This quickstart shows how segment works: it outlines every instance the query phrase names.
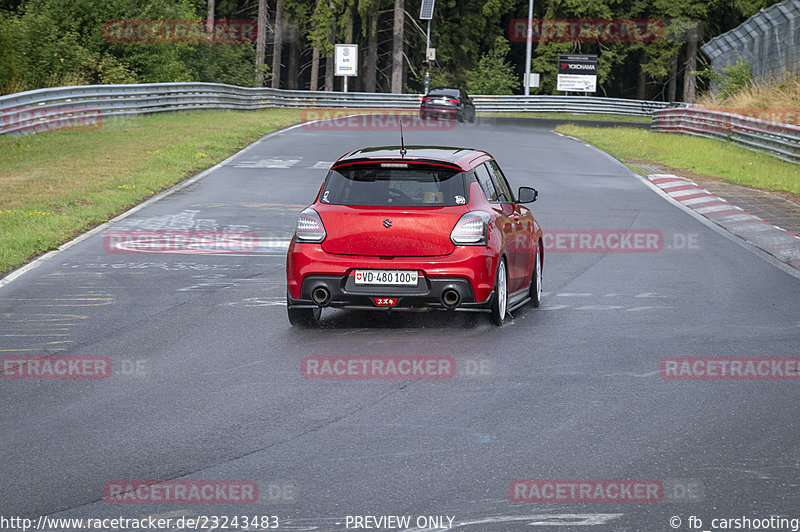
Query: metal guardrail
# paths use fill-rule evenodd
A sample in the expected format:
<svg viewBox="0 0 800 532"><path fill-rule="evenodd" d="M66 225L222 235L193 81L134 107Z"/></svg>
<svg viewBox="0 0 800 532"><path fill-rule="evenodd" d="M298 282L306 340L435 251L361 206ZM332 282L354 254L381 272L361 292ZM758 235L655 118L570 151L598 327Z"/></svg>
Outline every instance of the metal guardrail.
<svg viewBox="0 0 800 532"><path fill-rule="evenodd" d="M789 162L800 163L800 126L778 123L730 113L692 108L659 110L654 112L651 128L656 131L669 132L677 132L729 141L751 150L769 154Z"/></svg>
<svg viewBox="0 0 800 532"><path fill-rule="evenodd" d="M211 83L159 83L154 84L96 85L40 89L0 97L0 133L26 133L73 126L85 128L96 126L109 117L148 113L200 109L251 110L267 108L320 108L399 109L413 110L419 107L421 94L350 93L315 91L294 91L266 88L250 88ZM663 102L580 96L543 96L475 95L473 99L479 112L565 112L591 114L596 113L654 117L652 129L658 131L680 132L731 141L752 150L764 152L794 163L800 163L800 127L772 122L718 111L709 111Z"/></svg>
<svg viewBox="0 0 800 532"><path fill-rule="evenodd" d="M583 114L607 114L650 117L655 110L684 105L679 103L674 103L654 101L621 99L600 97L533 95L535 96L489 95L476 95L472 97L478 111L489 112L565 112Z"/></svg>
<svg viewBox="0 0 800 532"><path fill-rule="evenodd" d="M422 95L410 94L359 93L296 91L266 88L250 88L211 83L159 83L154 84L96 85L40 89L0 97L0 134L33 132L72 126L89 127L110 117L158 112L200 109L250 110L268 108L325 108L418 109ZM575 96L507 96L477 95L473 97L477 111L511 112L520 111L591 113L602 113L635 116L650 116L652 112L675 104L662 102Z"/></svg>
<svg viewBox="0 0 800 532"><path fill-rule="evenodd" d="M335 98L328 92L287 91L265 88L250 88L208 83L160 83L152 84L101 85L51 88L24 92L0 97L0 133L34 132L74 125L84 126L112 117L128 115L198 109L251 110L276 107L350 107L363 105L366 99L355 93L337 93ZM419 105L419 97L414 95L388 95L390 98L372 99L367 106L377 108L412 108Z"/></svg>

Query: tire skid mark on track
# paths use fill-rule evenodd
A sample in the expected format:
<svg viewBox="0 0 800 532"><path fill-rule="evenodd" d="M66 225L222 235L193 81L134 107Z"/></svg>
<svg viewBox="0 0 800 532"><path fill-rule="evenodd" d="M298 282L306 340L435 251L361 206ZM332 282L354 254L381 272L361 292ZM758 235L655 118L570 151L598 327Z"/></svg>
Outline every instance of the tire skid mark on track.
<svg viewBox="0 0 800 532"><path fill-rule="evenodd" d="M534 514L519 516L496 516L460 521L453 524L452 530L466 530L474 527L497 524L506 524L524 522L528 526L586 526L609 525L611 521L618 519L625 514L619 513L603 513L589 514L569 513ZM409 528L401 532L435 532L436 528Z"/></svg>
<svg viewBox="0 0 800 532"><path fill-rule="evenodd" d="M660 310L675 309L679 307L671 306L640 306L628 307L620 305L582 305L578 306L570 305L544 305L539 309L547 311L564 310L597 311L616 310L631 312L638 312L652 310Z"/></svg>
<svg viewBox="0 0 800 532"><path fill-rule="evenodd" d="M539 309L546 311L567 310L590 311L610 311L641 312L646 311L674 309L678 307L667 305L643 305L641 299L661 299L671 297L653 292L644 292L627 294L611 292L603 294L597 294L586 292L543 292L543 296L548 300ZM571 301L582 298L593 298L597 303L587 304L583 303L573 304L565 304L552 298L566 298ZM632 306L626 299L640 300ZM608 304L613 302L618 304Z"/></svg>

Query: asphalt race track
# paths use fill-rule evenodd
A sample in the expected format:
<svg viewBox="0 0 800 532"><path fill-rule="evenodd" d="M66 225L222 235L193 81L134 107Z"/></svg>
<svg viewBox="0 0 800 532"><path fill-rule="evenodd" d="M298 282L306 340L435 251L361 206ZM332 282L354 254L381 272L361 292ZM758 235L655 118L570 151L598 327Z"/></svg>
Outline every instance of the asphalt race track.
<svg viewBox="0 0 800 532"><path fill-rule="evenodd" d="M531 186L540 190L533 211L545 230L645 230L662 234L659 249L648 252L549 252L544 259L544 299L541 309L522 308L499 329L486 316L444 312L379 314L326 310L320 329L295 329L287 323L285 303L285 249L300 210L312 201L331 162L352 148L399 143L399 131L364 125L302 125L269 135L189 185L156 200L46 260L0 288L0 356L101 356L111 361L111 375L101 379L0 379L0 512L3 516L97 518L160 516L278 516L281 530L346 530L349 516L411 516L409 530L437 529L428 516L444 516L442 527L464 531L555 530L669 531L676 515L686 530L693 515L709 530L712 518L799 518L800 429L798 380L673 380L659 373L661 360L673 357L800 357L800 278L671 203L609 155L546 129L493 120L474 125L405 130L405 143L483 148L495 156L514 187ZM302 357L317 356L453 356L457 373L446 379L309 379L300 374ZM104 499L104 486L138 481L231 481L257 484L258 500L250 504L118 504ZM109 247L108 231L245 231L258 235L258 245L237 253L124 252ZM512 481L534 480L643 482L660 486L659 500L542 500L516 503L508 493Z"/></svg>

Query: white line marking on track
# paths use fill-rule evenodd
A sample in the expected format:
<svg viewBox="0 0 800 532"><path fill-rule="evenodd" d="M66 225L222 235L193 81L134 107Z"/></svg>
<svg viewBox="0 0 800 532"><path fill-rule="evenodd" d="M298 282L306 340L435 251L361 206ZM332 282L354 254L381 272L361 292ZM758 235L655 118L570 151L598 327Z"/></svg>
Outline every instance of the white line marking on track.
<svg viewBox="0 0 800 532"><path fill-rule="evenodd" d="M710 194L705 197L695 198L693 199L682 201L678 199L677 201L681 201L682 204L687 205L692 205L704 203L714 202L720 199Z"/></svg>
<svg viewBox="0 0 800 532"><path fill-rule="evenodd" d="M270 158L264 159L244 160L232 166L238 168L289 168L298 163L302 159L275 159Z"/></svg>
<svg viewBox="0 0 800 532"><path fill-rule="evenodd" d="M659 187L663 189L671 188L679 186L685 186L687 185L696 186L696 183L686 180L675 180L671 181L658 183L654 183Z"/></svg>
<svg viewBox="0 0 800 532"><path fill-rule="evenodd" d="M737 214L719 217L718 220L723 221L751 221L755 222L764 223L762 220L752 215L747 213Z"/></svg>
<svg viewBox="0 0 800 532"><path fill-rule="evenodd" d="M658 185L661 186L678 183L688 183L690 182L686 179L678 176L672 175L656 174L652 174L652 181Z"/></svg>
<svg viewBox="0 0 800 532"><path fill-rule="evenodd" d="M756 233L774 231L775 229L774 227L765 223L756 220L753 224L745 224L737 226L736 230L746 234L751 233Z"/></svg>
<svg viewBox="0 0 800 532"><path fill-rule="evenodd" d="M667 191L671 196L677 198L700 193L709 194L705 191L697 188L691 188L693 189L688 189L672 192Z"/></svg>
<svg viewBox="0 0 800 532"><path fill-rule="evenodd" d="M735 209L740 211L744 210L739 207L732 205L728 203L721 203L723 204L697 208L696 212L703 214L707 213L723 211L724 210Z"/></svg>

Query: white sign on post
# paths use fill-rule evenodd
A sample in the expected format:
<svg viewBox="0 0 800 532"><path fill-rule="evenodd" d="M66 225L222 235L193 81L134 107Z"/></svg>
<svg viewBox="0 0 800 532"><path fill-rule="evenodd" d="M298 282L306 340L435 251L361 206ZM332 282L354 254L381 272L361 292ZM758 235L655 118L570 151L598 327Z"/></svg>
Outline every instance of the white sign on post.
<svg viewBox="0 0 800 532"><path fill-rule="evenodd" d="M539 87L540 83L540 74L538 73L531 73L530 75L528 87ZM523 75L524 80L522 81L525 82L525 75Z"/></svg>
<svg viewBox="0 0 800 532"><path fill-rule="evenodd" d="M335 76L357 76L358 66L358 45L354 44L335 44Z"/></svg>
<svg viewBox="0 0 800 532"><path fill-rule="evenodd" d="M557 91L587 92L596 92L597 66L597 55L593 54L560 54L558 63L557 87Z"/></svg>
<svg viewBox="0 0 800 532"><path fill-rule="evenodd" d="M564 91L589 92L596 92L596 75L582 75L558 74L557 79L557 91Z"/></svg>

